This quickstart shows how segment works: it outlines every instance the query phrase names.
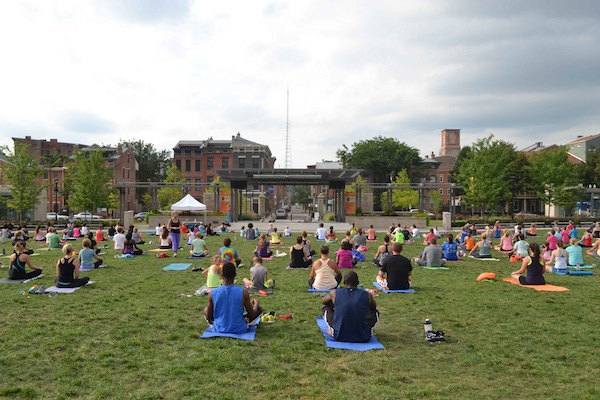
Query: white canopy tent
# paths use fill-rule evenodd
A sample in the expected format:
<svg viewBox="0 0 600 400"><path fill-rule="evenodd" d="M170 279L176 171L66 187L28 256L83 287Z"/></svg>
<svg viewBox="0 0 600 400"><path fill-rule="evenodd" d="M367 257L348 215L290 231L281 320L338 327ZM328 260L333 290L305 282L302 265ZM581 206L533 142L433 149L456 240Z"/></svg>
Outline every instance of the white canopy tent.
<svg viewBox="0 0 600 400"><path fill-rule="evenodd" d="M206 212L207 208L206 205L198 201L192 196L188 194L179 201L171 205L171 210L184 211L204 211L204 221L206 225Z"/></svg>

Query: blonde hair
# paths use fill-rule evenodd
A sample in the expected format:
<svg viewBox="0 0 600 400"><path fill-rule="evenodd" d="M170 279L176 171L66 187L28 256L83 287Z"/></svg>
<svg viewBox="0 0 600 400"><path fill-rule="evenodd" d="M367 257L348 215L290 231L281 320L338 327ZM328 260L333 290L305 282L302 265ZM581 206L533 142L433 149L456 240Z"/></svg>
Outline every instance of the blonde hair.
<svg viewBox="0 0 600 400"><path fill-rule="evenodd" d="M73 248L71 244L65 244L62 248L62 252L65 256L66 255L73 253Z"/></svg>
<svg viewBox="0 0 600 400"><path fill-rule="evenodd" d="M83 239L82 243L83 247L88 248L92 247L91 246L91 240L88 238L84 238L86 239Z"/></svg>

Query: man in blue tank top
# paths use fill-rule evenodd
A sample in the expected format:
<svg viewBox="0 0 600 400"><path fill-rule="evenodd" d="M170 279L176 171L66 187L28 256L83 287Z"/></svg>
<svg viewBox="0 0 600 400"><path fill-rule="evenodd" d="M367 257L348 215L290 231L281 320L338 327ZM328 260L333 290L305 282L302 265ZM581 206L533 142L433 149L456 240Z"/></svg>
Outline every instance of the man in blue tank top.
<svg viewBox="0 0 600 400"><path fill-rule="evenodd" d="M234 263L225 263L222 268L222 278L223 282L222 286L214 289L208 294L208 304L204 311L205 317L209 324L213 325L214 331L225 333L245 333L248 329L248 324L256 320L262 313L258 300L251 300L247 289L234 285L234 281L236 274L236 269Z"/></svg>
<svg viewBox="0 0 600 400"><path fill-rule="evenodd" d="M335 340L345 342L368 342L372 335L372 331L379 319L379 313L376 308L376 304L371 293L358 288L359 281L358 276L355 271L350 271L345 274L344 281L344 288L334 289L323 299L323 306L322 310L323 316L329 327L329 333Z"/></svg>

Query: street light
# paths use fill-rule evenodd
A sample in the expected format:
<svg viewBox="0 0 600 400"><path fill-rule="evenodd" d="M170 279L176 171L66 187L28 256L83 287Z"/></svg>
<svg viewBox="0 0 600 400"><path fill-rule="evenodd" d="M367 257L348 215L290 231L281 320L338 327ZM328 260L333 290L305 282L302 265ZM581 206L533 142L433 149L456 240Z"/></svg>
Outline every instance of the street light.
<svg viewBox="0 0 600 400"><path fill-rule="evenodd" d="M55 225L59 224L58 223L58 178L54 178L54 203L55 221Z"/></svg>

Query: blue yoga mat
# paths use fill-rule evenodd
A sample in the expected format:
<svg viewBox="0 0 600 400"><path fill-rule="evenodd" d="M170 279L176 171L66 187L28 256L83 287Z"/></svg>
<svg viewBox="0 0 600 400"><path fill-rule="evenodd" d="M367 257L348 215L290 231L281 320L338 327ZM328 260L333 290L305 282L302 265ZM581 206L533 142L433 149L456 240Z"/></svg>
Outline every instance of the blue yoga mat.
<svg viewBox="0 0 600 400"><path fill-rule="evenodd" d="M593 272L591 271L568 270L558 270L553 268L551 272L557 274L562 275L583 276L588 276L593 275Z"/></svg>
<svg viewBox="0 0 600 400"><path fill-rule="evenodd" d="M579 269L591 269L595 267L592 265L581 265L580 267L579 265ZM576 266L573 266L569 265L569 269L570 268L578 269L577 268Z"/></svg>
<svg viewBox="0 0 600 400"><path fill-rule="evenodd" d="M383 345L373 336L371 338L369 342L362 343L344 342L340 342L335 340L327 333L328 329L327 323L325 321L322 317L317 317L316 321L321 331L325 337L325 340L327 347L331 348L351 350L358 351L365 351L379 349L385 349Z"/></svg>
<svg viewBox="0 0 600 400"><path fill-rule="evenodd" d="M410 288L411 289L399 290L383 290L380 285L376 282L373 282L373 284L376 288L384 293L388 294L393 293L414 293L415 291L414 289Z"/></svg>
<svg viewBox="0 0 600 400"><path fill-rule="evenodd" d="M215 332L212 327L207 328L200 337L201 338L224 337L232 338L236 339L253 341L255 339L256 331L256 325L249 327L247 332L239 334L225 333Z"/></svg>
<svg viewBox="0 0 600 400"><path fill-rule="evenodd" d="M308 288L308 292L319 293L328 293L332 290L330 289L322 290L318 289Z"/></svg>
<svg viewBox="0 0 600 400"><path fill-rule="evenodd" d="M170 271L168 270L177 271L181 271L186 270L193 264L189 263L173 263L163 268L163 271Z"/></svg>

